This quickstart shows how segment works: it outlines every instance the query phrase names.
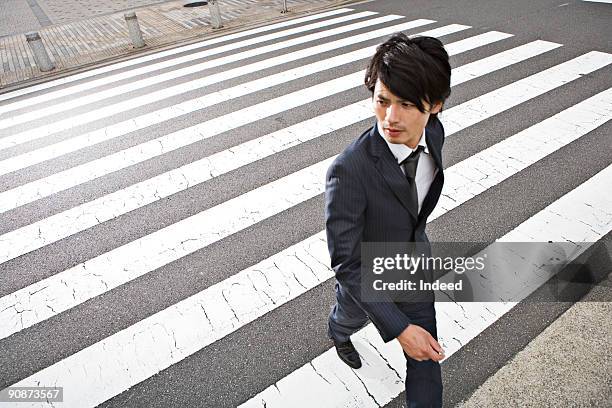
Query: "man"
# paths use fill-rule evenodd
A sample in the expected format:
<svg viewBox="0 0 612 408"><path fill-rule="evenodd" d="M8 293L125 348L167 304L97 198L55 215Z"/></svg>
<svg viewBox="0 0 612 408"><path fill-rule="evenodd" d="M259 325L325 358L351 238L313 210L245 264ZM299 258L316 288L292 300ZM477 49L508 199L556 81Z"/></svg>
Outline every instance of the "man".
<svg viewBox="0 0 612 408"><path fill-rule="evenodd" d="M450 67L448 55L440 41L431 37L410 38L399 32L378 47L366 70L365 85L371 91L376 123L342 152L330 167L326 177L326 230L332 265L336 276L335 290L337 302L330 313L328 332L341 359L352 368L361 368L361 361L349 337L371 320L386 343L397 338L407 360L406 383L407 408L442 407L442 387L439 361L445 356L437 340L436 324L433 293L427 293L427 299L421 302L361 301L361 242L424 242L429 247L425 229L427 218L437 203L443 186L443 173L441 151L444 140L444 130L437 116L450 92Z"/></svg>

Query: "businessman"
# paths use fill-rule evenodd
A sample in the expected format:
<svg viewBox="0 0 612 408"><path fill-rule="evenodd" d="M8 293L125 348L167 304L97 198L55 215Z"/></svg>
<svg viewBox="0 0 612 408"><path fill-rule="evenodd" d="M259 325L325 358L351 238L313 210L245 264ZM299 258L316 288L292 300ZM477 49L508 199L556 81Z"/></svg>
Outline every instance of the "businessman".
<svg viewBox="0 0 612 408"><path fill-rule="evenodd" d="M427 292L424 300L416 302L380 301L365 301L361 299L361 242L413 242L429 244L425 231L427 219L437 203L443 187L442 148L444 141L444 130L437 116L450 93L450 67L448 55L440 41L431 37L409 37L399 32L378 47L366 70L365 85L371 93L376 122L344 150L331 165L326 176L326 204L325 211L328 246L336 279L335 289L336 301L329 316L328 333L341 360L354 369L361 367L361 360L349 337L371 320L385 342L397 339L406 356L406 399L408 408L442 407L442 385L439 361L444 358L444 352L437 341L436 322L433 292Z"/></svg>

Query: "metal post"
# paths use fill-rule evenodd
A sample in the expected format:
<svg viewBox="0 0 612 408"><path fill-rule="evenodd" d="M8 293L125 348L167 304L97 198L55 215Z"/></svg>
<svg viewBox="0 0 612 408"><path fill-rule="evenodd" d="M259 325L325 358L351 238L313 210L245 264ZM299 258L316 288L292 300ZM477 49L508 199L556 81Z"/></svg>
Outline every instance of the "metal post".
<svg viewBox="0 0 612 408"><path fill-rule="evenodd" d="M136 13L134 12L124 13L124 17L128 28L129 35L134 47L139 48L145 46L145 42L144 42L137 18Z"/></svg>
<svg viewBox="0 0 612 408"><path fill-rule="evenodd" d="M210 0L208 1L209 11L211 16L211 20L213 28L215 29L223 27L219 6L217 0Z"/></svg>
<svg viewBox="0 0 612 408"><path fill-rule="evenodd" d="M283 0L283 8L281 12L282 13L286 13L288 12L287 5L287 1L285 0Z"/></svg>
<svg viewBox="0 0 612 408"><path fill-rule="evenodd" d="M43 72L50 71L55 67L48 54L45 48L41 38L38 32L30 32L25 35L28 44L34 55L35 62L39 69Z"/></svg>

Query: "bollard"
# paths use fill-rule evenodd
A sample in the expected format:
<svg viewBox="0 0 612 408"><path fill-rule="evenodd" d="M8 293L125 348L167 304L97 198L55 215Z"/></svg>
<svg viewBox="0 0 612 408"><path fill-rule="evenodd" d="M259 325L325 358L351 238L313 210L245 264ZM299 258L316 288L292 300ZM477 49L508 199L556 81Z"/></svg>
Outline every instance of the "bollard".
<svg viewBox="0 0 612 408"><path fill-rule="evenodd" d="M140 48L145 46L145 42L144 42L137 18L136 13L134 12L131 12L124 14L124 17L127 25L130 38L133 44L134 48Z"/></svg>
<svg viewBox="0 0 612 408"><path fill-rule="evenodd" d="M217 2L217 0L210 0L208 1L209 11L211 16L211 20L213 28L215 29L223 27L220 12L219 6Z"/></svg>
<svg viewBox="0 0 612 408"><path fill-rule="evenodd" d="M281 12L282 13L287 13L288 11L287 7L287 3L286 0L283 0L283 8Z"/></svg>
<svg viewBox="0 0 612 408"><path fill-rule="evenodd" d="M28 44L34 55L35 62L39 69L43 72L50 71L55 67L48 54L45 48L41 38L38 32L30 32L25 35Z"/></svg>

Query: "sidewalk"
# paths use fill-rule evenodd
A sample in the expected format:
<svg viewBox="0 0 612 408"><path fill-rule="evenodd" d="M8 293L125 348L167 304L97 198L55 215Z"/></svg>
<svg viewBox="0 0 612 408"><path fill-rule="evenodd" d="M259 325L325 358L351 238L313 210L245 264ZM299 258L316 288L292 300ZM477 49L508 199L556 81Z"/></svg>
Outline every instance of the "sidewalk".
<svg viewBox="0 0 612 408"><path fill-rule="evenodd" d="M48 72L41 72L36 66L34 58L23 33L0 37L0 93L52 78L102 63L107 63L120 58L143 54L178 44L192 42L205 37L214 36L275 21L279 21L349 3L356 0L287 0L288 13L281 13L283 1L245 0L218 0L224 27L217 29L212 29L208 6L184 8L185 1L171 1L133 9L136 13L146 46L135 50L130 42L124 17L125 11L83 19L62 24L48 25L38 30L55 68ZM2 14L2 19L12 24L20 24ZM6 6L0 12L7 13ZM28 27L25 21L22 27ZM19 31L17 27L13 32Z"/></svg>
<svg viewBox="0 0 612 408"><path fill-rule="evenodd" d="M612 311L612 275L597 286L580 301L574 304L503 367L478 388L468 400L458 404L456 408L507 407L609 407L612 400L612 322L610 318Z"/></svg>

